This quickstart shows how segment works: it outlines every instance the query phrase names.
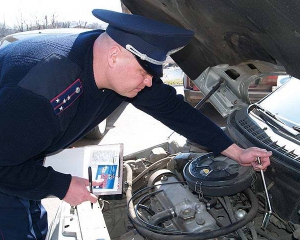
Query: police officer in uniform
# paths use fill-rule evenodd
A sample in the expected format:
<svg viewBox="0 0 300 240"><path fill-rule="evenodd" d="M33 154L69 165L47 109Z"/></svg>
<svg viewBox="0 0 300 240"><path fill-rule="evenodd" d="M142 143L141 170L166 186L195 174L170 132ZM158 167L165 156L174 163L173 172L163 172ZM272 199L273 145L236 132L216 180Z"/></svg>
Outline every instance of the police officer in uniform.
<svg viewBox="0 0 300 240"><path fill-rule="evenodd" d="M182 95L177 95L175 90L161 81L163 63L168 56L183 48L193 36L193 32L188 30L151 20L141 16L119 13L106 10L97 9L92 12L99 19L109 23L106 31L98 30L90 31L75 35L43 36L15 42L3 48L0 53L0 111L1 115L0 138L0 239L18 240L31 239L44 239L47 232L47 215L39 200L53 195L73 205L87 201L96 202L97 198L87 190L88 180L54 171L51 167L43 167L44 156L66 148L86 134L108 116L124 101L128 101L141 110L152 116L177 132L199 144L206 146L217 155L221 153L235 160L242 165L265 169L270 163L269 157L271 153L259 148L242 149L235 144L212 122L184 101ZM257 166L256 157L261 157L262 166Z"/></svg>

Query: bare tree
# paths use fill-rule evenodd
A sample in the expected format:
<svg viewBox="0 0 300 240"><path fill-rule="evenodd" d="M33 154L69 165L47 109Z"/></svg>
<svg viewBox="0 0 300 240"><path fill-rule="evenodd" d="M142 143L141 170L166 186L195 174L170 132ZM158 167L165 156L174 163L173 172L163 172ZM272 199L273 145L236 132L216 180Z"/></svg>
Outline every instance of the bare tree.
<svg viewBox="0 0 300 240"><path fill-rule="evenodd" d="M30 27L30 30L34 30L36 29L39 30L42 28L39 17L38 16L34 16L34 23L32 27L32 29Z"/></svg>
<svg viewBox="0 0 300 240"><path fill-rule="evenodd" d="M57 21L58 18L56 14L52 14L51 17L51 21L50 19L51 23L51 28L57 28L58 26L58 19Z"/></svg>
<svg viewBox="0 0 300 240"><path fill-rule="evenodd" d="M0 38L4 37L6 34L6 26L5 21L4 23L0 23Z"/></svg>
<svg viewBox="0 0 300 240"><path fill-rule="evenodd" d="M44 18L45 20L44 27L45 29L48 28L48 16L46 14Z"/></svg>
<svg viewBox="0 0 300 240"><path fill-rule="evenodd" d="M24 30L24 25L23 14L21 13L19 17L19 18L16 19L17 24L13 27L15 28L17 32L23 32Z"/></svg>
<svg viewBox="0 0 300 240"><path fill-rule="evenodd" d="M67 22L57 22L57 27L60 28L70 28L72 24L70 21L65 21Z"/></svg>
<svg viewBox="0 0 300 240"><path fill-rule="evenodd" d="M89 25L88 23L87 28L92 29L105 29L106 28L106 24L92 23L90 24Z"/></svg>
<svg viewBox="0 0 300 240"><path fill-rule="evenodd" d="M79 21L77 22L73 22L74 25L73 26L77 28L86 28L87 24L87 22L85 21Z"/></svg>

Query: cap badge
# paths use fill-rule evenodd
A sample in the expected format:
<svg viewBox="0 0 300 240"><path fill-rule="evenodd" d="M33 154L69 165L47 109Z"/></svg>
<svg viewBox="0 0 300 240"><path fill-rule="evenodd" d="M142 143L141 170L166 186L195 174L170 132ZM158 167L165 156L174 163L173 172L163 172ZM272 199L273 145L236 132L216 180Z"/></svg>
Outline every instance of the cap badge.
<svg viewBox="0 0 300 240"><path fill-rule="evenodd" d="M145 54L144 54L140 52L131 45L129 44L127 44L126 47L126 49L135 55L141 58L141 59L149 62L156 65L161 65L165 62L163 61L158 61L152 58L151 58Z"/></svg>

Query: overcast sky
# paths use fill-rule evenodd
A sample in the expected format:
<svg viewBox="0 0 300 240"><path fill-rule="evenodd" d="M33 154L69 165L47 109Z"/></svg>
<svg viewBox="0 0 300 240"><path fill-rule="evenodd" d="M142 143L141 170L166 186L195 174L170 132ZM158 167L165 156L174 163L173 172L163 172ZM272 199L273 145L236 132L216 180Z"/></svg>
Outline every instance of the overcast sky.
<svg viewBox="0 0 300 240"><path fill-rule="evenodd" d="M75 0L6 0L5 4L1 4L0 11L0 23L4 22L9 26L13 27L15 23L17 25L21 18L27 21L31 21L36 18L41 19L46 15L50 16L54 14L57 18L58 21L86 21L89 23L100 21L91 14L92 9L100 8L118 11L121 11L121 7L120 0L81 0L83 1Z"/></svg>

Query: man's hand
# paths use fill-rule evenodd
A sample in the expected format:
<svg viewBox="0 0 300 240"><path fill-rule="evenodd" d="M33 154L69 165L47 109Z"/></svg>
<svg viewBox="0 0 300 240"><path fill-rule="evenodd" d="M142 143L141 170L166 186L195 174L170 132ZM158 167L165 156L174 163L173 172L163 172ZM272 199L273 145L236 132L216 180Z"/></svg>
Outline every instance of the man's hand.
<svg viewBox="0 0 300 240"><path fill-rule="evenodd" d="M250 147L252 148L245 149L242 152L237 161L240 165L246 166L250 166L252 165L255 170L266 170L266 169L270 164L270 160L269 158L272 154L272 152L268 152L267 150L258 148L256 147ZM260 157L261 163L260 165L258 161L257 162L257 157Z"/></svg>
<svg viewBox="0 0 300 240"><path fill-rule="evenodd" d="M272 152L256 147L252 147L245 149L239 148L236 144L233 144L221 153L237 161L240 165L245 166L252 166L256 170L266 170L266 169L270 164L270 160L269 158L272 154ZM258 163L257 158L258 157L260 157L261 163L261 164Z"/></svg>
<svg viewBox="0 0 300 240"><path fill-rule="evenodd" d="M68 190L66 196L62 200L68 203L72 206L75 206L81 204L82 202L89 201L93 203L97 203L97 198L94 194L90 193L88 189L87 188L89 185L89 181L86 179L74 176L72 176L72 179ZM103 182L99 181L93 181L93 186L101 186Z"/></svg>

